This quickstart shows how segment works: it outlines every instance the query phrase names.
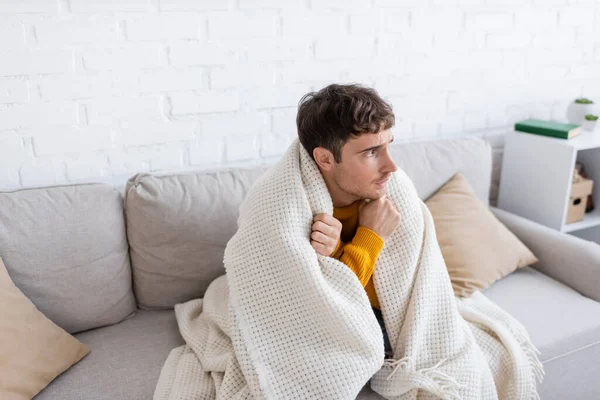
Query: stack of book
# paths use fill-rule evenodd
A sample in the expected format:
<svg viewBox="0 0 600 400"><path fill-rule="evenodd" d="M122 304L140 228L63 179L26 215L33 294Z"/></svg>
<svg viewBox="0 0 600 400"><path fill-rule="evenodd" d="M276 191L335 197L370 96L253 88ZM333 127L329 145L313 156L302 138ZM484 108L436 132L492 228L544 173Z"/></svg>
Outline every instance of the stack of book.
<svg viewBox="0 0 600 400"><path fill-rule="evenodd" d="M515 123L514 129L517 131L540 135L564 139L570 139L581 134L581 126L576 124L571 124L552 121L532 119L528 119Z"/></svg>

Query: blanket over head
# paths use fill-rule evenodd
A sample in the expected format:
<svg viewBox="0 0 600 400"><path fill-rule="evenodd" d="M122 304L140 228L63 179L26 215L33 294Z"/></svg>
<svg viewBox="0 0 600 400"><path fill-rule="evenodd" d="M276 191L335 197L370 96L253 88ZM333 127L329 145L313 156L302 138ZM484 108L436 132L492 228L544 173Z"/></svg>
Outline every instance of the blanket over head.
<svg viewBox="0 0 600 400"><path fill-rule="evenodd" d="M339 260L317 254L310 243L313 215L320 213L333 214L332 200L317 165L296 139L282 159L255 183L241 206L237 232L227 244L224 260L227 275L214 280L203 297L175 307L179 328L186 344L172 351L164 365L155 392L155 400L189 399L354 399L369 379L373 390L388 399L537 399L536 378L541 380L543 371L527 332L518 322L479 292L467 299L455 298L436 237L432 217L407 175L401 170L394 173L388 184L387 195L401 214L401 225L386 241L377 261L373 278L394 357L385 361L382 333L363 287L352 271Z"/></svg>

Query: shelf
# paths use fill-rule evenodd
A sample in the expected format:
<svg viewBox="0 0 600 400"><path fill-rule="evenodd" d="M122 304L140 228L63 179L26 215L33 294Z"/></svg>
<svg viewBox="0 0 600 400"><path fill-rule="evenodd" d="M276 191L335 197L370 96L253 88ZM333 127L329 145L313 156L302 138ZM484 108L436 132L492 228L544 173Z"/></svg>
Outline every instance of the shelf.
<svg viewBox="0 0 600 400"><path fill-rule="evenodd" d="M564 139L556 138L528 133L517 131L513 131L520 135L529 135L537 137L541 140L545 140L555 142L563 145L572 147L577 150L582 150L594 148L600 148L600 132L597 131L593 133L584 131L579 135L573 138L569 139Z"/></svg>
<svg viewBox="0 0 600 400"><path fill-rule="evenodd" d="M597 226L600 226L600 207L596 206L593 212L585 214L584 219L580 221L564 225L562 231L565 232L572 232L581 230Z"/></svg>

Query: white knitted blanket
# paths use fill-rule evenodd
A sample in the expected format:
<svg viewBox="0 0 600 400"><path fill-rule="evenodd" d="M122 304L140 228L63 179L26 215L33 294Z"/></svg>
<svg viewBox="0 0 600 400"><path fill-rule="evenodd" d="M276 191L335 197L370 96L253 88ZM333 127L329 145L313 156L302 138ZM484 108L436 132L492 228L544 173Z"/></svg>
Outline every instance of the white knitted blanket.
<svg viewBox="0 0 600 400"><path fill-rule="evenodd" d="M431 215L405 173L399 169L388 183L387 195L401 214L401 226L386 241L375 266L374 281L394 356L385 360L382 333L364 290L354 273L340 261L317 254L310 245L313 214L333 212L332 202L318 167L296 139L279 163L268 171L250 190L240 209L237 232L227 245L224 258L226 275L215 280L206 291L204 298L177 305L175 309L180 330L186 344L172 351L164 365L154 395L155 400L209 399L354 399L369 379L372 389L387 399L537 399L536 378L541 381L543 370L526 330L513 318L477 291L469 300L455 298L437 240Z"/></svg>

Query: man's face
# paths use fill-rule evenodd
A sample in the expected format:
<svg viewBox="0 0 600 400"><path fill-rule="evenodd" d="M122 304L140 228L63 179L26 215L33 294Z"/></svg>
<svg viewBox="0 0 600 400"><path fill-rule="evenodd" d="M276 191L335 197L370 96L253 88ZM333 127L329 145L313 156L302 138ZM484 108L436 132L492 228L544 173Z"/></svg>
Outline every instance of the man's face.
<svg viewBox="0 0 600 400"><path fill-rule="evenodd" d="M388 146L393 140L393 135L391 129L387 129L376 134L372 133L363 134L359 136L350 138L343 147L341 153L341 163L333 163L332 174L334 183L347 200L353 201L363 199L378 199L386 193L386 185L392 173L396 171L397 167L388 152Z"/></svg>

